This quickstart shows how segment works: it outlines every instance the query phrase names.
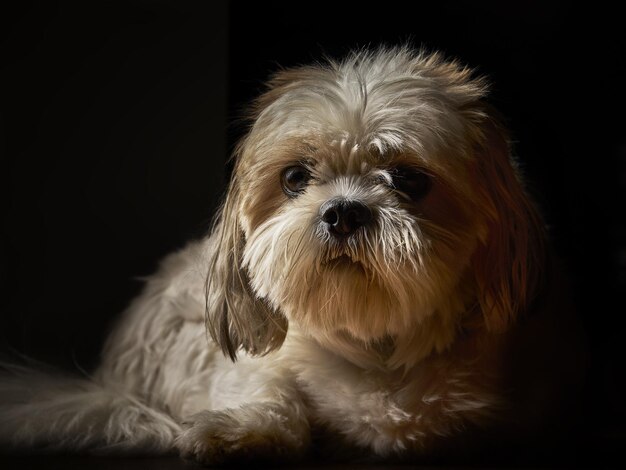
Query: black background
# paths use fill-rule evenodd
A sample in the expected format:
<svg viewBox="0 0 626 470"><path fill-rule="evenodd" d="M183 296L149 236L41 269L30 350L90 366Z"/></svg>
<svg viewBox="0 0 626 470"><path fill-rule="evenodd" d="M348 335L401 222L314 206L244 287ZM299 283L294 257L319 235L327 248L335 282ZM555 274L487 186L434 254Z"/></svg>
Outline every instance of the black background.
<svg viewBox="0 0 626 470"><path fill-rule="evenodd" d="M577 7L565 2L387 2L371 3L315 2L205 2L128 0L117 2L22 2L19 8L0 7L0 183L2 207L0 257L0 337L3 352L14 350L62 367L92 368L111 322L142 286L136 279L153 271L160 257L206 231L226 180L226 155L244 128L231 124L275 69L318 60L325 54L338 58L356 46L409 43L442 51L474 67L493 81L492 103L508 118L516 153L548 221L555 247L570 272L593 356L586 411L590 429L599 430L598 439L616 443L625 435L620 425L626 417L621 318L626 312L626 232L624 222L626 171L625 97L626 51L621 13L598 4Z"/></svg>

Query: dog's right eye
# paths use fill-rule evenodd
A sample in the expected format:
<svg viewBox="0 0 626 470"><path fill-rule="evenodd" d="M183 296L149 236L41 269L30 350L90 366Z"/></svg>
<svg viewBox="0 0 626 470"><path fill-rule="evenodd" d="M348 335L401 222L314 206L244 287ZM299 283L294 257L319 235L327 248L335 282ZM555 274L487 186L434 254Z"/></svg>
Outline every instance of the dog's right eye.
<svg viewBox="0 0 626 470"><path fill-rule="evenodd" d="M283 171L281 180L283 192L290 197L295 197L304 191L311 177L310 171L305 167L301 165L295 165L287 168Z"/></svg>

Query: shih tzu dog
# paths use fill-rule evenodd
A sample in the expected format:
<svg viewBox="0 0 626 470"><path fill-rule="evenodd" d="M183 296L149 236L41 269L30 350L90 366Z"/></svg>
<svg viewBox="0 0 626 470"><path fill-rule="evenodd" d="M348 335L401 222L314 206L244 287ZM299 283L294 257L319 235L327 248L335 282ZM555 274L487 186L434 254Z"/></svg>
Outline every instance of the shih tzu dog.
<svg viewBox="0 0 626 470"><path fill-rule="evenodd" d="M553 298L554 282L543 223L512 162L506 130L485 101L487 82L453 60L403 47L355 52L344 60L279 71L250 109L251 128L236 149L234 173L212 234L167 257L125 314L107 342L101 366L88 378L57 377L31 368L6 365L0 380L0 443L21 448L103 451L172 452L208 465L259 458L289 460L308 455L311 448L375 458L413 458L470 454L535 437L535 430L547 430L556 439L560 413L575 390L576 358L563 344L574 330Z"/></svg>

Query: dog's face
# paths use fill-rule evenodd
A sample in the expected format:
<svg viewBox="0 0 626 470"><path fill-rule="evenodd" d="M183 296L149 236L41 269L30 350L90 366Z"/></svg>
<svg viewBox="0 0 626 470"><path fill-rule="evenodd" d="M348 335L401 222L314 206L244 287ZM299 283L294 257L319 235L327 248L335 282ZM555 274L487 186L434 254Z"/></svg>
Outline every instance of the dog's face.
<svg viewBox="0 0 626 470"><path fill-rule="evenodd" d="M540 245L540 224L510 164L506 140L481 100L486 91L483 81L470 78L470 72L435 56L415 55L405 49L356 54L345 62L280 72L256 104L251 131L238 147L236 169L218 228L224 253L209 275L209 289L219 287L234 296L209 306L209 324L216 338L233 355L237 345L256 352L278 345L286 322L296 322L305 332L318 337L339 333L366 343L429 329L429 349L445 347L451 340L463 314L481 307L488 328L503 328L523 305L530 291L529 266L536 258L534 247Z"/></svg>

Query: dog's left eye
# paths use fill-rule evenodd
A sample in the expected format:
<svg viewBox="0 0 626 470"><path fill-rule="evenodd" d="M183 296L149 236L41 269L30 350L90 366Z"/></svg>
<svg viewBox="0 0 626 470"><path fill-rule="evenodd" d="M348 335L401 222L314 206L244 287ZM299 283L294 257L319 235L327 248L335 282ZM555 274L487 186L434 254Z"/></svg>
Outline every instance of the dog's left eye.
<svg viewBox="0 0 626 470"><path fill-rule="evenodd" d="M417 168L407 167L398 167L392 173L393 184L396 190L416 203L418 201L428 194L432 185L431 176Z"/></svg>
<svg viewBox="0 0 626 470"><path fill-rule="evenodd" d="M281 181L282 187L285 194L291 197L294 197L304 191L311 178L310 172L304 165L295 165L287 168L283 171Z"/></svg>

